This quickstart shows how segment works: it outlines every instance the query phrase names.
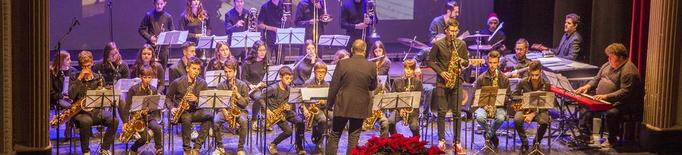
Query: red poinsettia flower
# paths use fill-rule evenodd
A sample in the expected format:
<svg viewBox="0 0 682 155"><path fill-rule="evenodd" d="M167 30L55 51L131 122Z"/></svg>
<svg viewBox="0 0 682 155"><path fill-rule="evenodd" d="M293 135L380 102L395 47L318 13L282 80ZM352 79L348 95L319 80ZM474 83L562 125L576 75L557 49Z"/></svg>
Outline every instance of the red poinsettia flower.
<svg viewBox="0 0 682 155"><path fill-rule="evenodd" d="M438 147L436 146L431 146L428 150L427 154L430 155L438 155L446 153Z"/></svg>

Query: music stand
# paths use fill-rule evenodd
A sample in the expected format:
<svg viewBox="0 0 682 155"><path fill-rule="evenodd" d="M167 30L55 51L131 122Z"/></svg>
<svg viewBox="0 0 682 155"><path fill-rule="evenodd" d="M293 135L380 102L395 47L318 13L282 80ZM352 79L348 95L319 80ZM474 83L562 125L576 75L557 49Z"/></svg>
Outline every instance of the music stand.
<svg viewBox="0 0 682 155"><path fill-rule="evenodd" d="M187 41L188 31L179 31L175 30L173 31L169 31L161 32L157 37L157 39L155 45L168 45L170 49L172 45L180 45ZM160 50L154 50L157 52L154 57L157 57L157 61L159 54ZM163 67L166 68L166 66Z"/></svg>
<svg viewBox="0 0 682 155"><path fill-rule="evenodd" d="M291 68L292 64L287 64L289 65L281 65L269 66L267 67L267 71L266 75L262 81L269 85L270 84L272 84L268 82L273 82L279 80L280 80L279 74L278 73L280 68L287 66Z"/></svg>
<svg viewBox="0 0 682 155"><path fill-rule="evenodd" d="M210 88L214 88L218 86L221 82L227 79L225 74L223 70L214 70L212 71L206 71L205 75L208 87Z"/></svg>
<svg viewBox="0 0 682 155"><path fill-rule="evenodd" d="M121 91L122 93L126 93L132 86L141 82L141 79L139 78L135 78L131 79L118 79L114 86L114 87L117 91ZM158 83L158 79L155 78L150 81L151 86L157 87Z"/></svg>
<svg viewBox="0 0 682 155"><path fill-rule="evenodd" d="M129 112L133 112L143 109L141 108L145 108L151 111L163 109L165 104L165 95L150 95L146 96L133 96L131 100L132 100L131 105Z"/></svg>
<svg viewBox="0 0 682 155"><path fill-rule="evenodd" d="M523 94L522 103L522 105L521 109L549 109L554 108L555 98L555 94L544 91L535 91L533 92L528 92Z"/></svg>
<svg viewBox="0 0 682 155"><path fill-rule="evenodd" d="M211 49L215 48L217 44L215 43L220 42L227 42L228 38L228 36L218 36L212 35L214 36L206 36L198 37L197 40L197 44L196 48L199 49Z"/></svg>
<svg viewBox="0 0 682 155"><path fill-rule="evenodd" d="M334 70L335 72L336 65L327 65L327 72L324 78L325 81L331 81L331 80L333 76ZM316 76L314 76L314 71L312 74L313 74L311 77L315 78L314 77Z"/></svg>
<svg viewBox="0 0 682 155"><path fill-rule="evenodd" d="M504 106L504 101L506 97L506 89L498 89L498 87L486 86L485 86L480 89L477 89L475 93L474 100L474 104L473 102L472 107L481 107L491 105L497 107Z"/></svg>
<svg viewBox="0 0 682 155"><path fill-rule="evenodd" d="M98 90L87 90L86 93L86 101L84 107L85 108L103 108L115 106L115 102L119 100L120 92L118 91L113 91L105 89L102 89Z"/></svg>
<svg viewBox="0 0 682 155"><path fill-rule="evenodd" d="M277 39L275 43L277 45L288 45L289 52L291 52L291 45L303 45L304 43L305 32L305 28L279 28L276 33L277 37ZM281 50L282 49L278 50L277 56L278 64L281 64L282 56Z"/></svg>
<svg viewBox="0 0 682 155"><path fill-rule="evenodd" d="M319 42L318 40L318 45L324 46L328 46L332 47L336 46L337 47L346 47L350 39L350 36L344 35L320 35Z"/></svg>
<svg viewBox="0 0 682 155"><path fill-rule="evenodd" d="M290 88L288 102L291 103L299 103L303 102L303 100L301 92L301 88L297 88L294 87Z"/></svg>
<svg viewBox="0 0 682 155"><path fill-rule="evenodd" d="M261 40L261 36L260 32L253 32L246 31L242 32L237 32L233 33L230 39L231 42L230 47L233 48L244 48L244 57L249 56L248 52L249 52L248 48L252 47L255 42L259 40Z"/></svg>
<svg viewBox="0 0 682 155"><path fill-rule="evenodd" d="M407 108L419 108L419 102L421 98L421 92L417 91L411 92L398 92L379 94L374 96L373 101L373 105L372 110L390 109Z"/></svg>
<svg viewBox="0 0 682 155"><path fill-rule="evenodd" d="M323 100L327 98L328 97L328 93L329 87L322 87L318 88L300 88L301 97L303 101L308 102L310 102L316 100Z"/></svg>
<svg viewBox="0 0 682 155"><path fill-rule="evenodd" d="M210 109L213 111L213 115L214 117L217 113L217 109L226 108L230 108L231 106L230 99L232 95L232 91L230 90L204 90L199 92L199 100L197 106L197 107L205 109ZM212 128L215 124L214 125L214 121L210 121L211 123L210 127Z"/></svg>

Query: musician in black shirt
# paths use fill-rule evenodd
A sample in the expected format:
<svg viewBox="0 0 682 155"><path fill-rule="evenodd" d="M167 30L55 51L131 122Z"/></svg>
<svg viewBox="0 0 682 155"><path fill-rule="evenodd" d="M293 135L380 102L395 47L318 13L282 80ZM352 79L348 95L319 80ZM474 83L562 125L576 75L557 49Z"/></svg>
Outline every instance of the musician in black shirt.
<svg viewBox="0 0 682 155"><path fill-rule="evenodd" d="M310 116L308 117L313 117L312 120L314 122L304 122L307 123L312 123L312 133L311 140L316 144L316 148L318 151L322 151L322 142L323 138L324 138L322 134L326 131L328 126L331 121L327 121L328 114L332 115L326 111L326 100L320 100L316 103L308 105L304 105L309 108L302 108L301 112L303 112L304 116L309 115L308 109L314 106L318 107L318 111L317 115ZM307 80L303 86L305 87L312 88L329 87L329 82L325 81L325 77L327 74L328 69L326 64L322 62L316 62L314 66L314 77Z"/></svg>
<svg viewBox="0 0 682 155"><path fill-rule="evenodd" d="M155 45L158 39L158 35L162 32L167 31L173 31L173 19L171 15L167 12L164 9L167 3L167 0L154 0L154 4L155 8L147 12L146 13L138 29L138 33L146 40L147 44L154 45L155 50L159 50L158 56L161 66L165 69L168 64L168 60L169 50L168 46L157 46Z"/></svg>
<svg viewBox="0 0 682 155"><path fill-rule="evenodd" d="M65 78L69 78L70 74L77 71L75 68L70 66L70 54L66 51L60 51L55 58L50 68L51 88L50 94L51 94L50 98L50 102L52 106L58 106L55 108L61 109L70 107L70 104L68 96L68 87L66 91L64 90Z"/></svg>
<svg viewBox="0 0 682 155"><path fill-rule="evenodd" d="M142 71L146 69L151 69L155 74L154 78L158 79L157 80L156 86L158 87L157 91L161 92L165 92L165 81L165 71L161 64L158 63L153 61L153 50L151 47L147 46L141 49L135 62L132 67L131 72L131 78L136 78L141 76L138 75L141 75Z"/></svg>
<svg viewBox="0 0 682 155"><path fill-rule="evenodd" d="M184 11L181 16L179 23L179 30L188 31L187 41L194 42L196 45L199 37L211 35L210 19L207 11L203 7L203 3L199 0L188 0ZM201 57L207 53L202 52L198 54L197 53L197 57ZM200 44L196 46L201 46Z"/></svg>
<svg viewBox="0 0 682 155"><path fill-rule="evenodd" d="M265 38L265 41L270 48L275 47L275 42L277 37L276 33L278 29L284 27L282 21L284 13L283 12L285 8L282 0L269 0L264 3L261 7L258 15L258 19L259 23L258 28L264 31L263 37ZM290 18L286 20L291 20Z"/></svg>
<svg viewBox="0 0 682 155"><path fill-rule="evenodd" d="M153 132L153 136L149 135L148 132L139 132L141 138L135 141L131 148L132 152L136 154L139 148L149 141L150 137L153 137L155 150L156 154L162 154L163 152L162 143L163 145L162 135L163 137L162 128L160 123L161 119L161 113L160 109L155 109L157 110L150 111L143 115L142 121L144 122L145 126ZM141 77L141 82L130 87L128 91L125 105L126 109L125 112L127 112L131 109L133 96L142 96L157 95L158 93L156 87L152 86L150 82L152 78L156 76L155 72L149 68L144 68L146 69L141 70L137 76ZM130 122L129 117L121 117L121 120L125 123ZM130 118L134 117L135 113L131 113Z"/></svg>
<svg viewBox="0 0 682 155"><path fill-rule="evenodd" d="M93 71L100 73L104 76L105 84L106 86L110 86L114 85L117 80L124 78L129 78L129 69L128 65L123 62L117 46L114 42L108 42L104 48L103 58L102 58L101 62L93 66Z"/></svg>
<svg viewBox="0 0 682 155"><path fill-rule="evenodd" d="M539 149L539 144L544 136L546 130L548 126L550 119L547 110L537 109L521 109L523 110L515 112L514 121L515 128L522 142L521 151L525 153L529 149L527 137L524 129L523 128L523 123L526 122L536 121L539 125L535 138L533 142L533 147ZM521 96L525 93L536 91L549 91L550 84L545 81L541 76L541 63L538 61L532 61L527 65L529 66L528 77L523 78L516 87L513 93L514 96Z"/></svg>
<svg viewBox="0 0 682 155"><path fill-rule="evenodd" d="M324 63L321 58L318 57L316 48L313 42L309 41L306 45L306 56L302 58L304 60L299 60L300 64L299 62L297 66L295 66L294 73L294 85L299 86L304 84L310 77L312 73L314 65L318 62L320 62Z"/></svg>
<svg viewBox="0 0 682 155"><path fill-rule="evenodd" d="M234 4L234 8L225 13L225 20L224 27L227 34L230 39L234 32L243 32L247 30L248 26L248 17L251 16L251 12L248 10L244 8L244 0L234 0L233 2Z"/></svg>
<svg viewBox="0 0 682 155"><path fill-rule="evenodd" d="M295 18L295 23L297 27L302 27L306 29L305 36L305 40L312 40L313 32L313 25L318 23L317 37L324 32L324 27L327 23L319 21L324 13L322 6L321 0L302 0L298 4L295 13L296 13ZM313 15L316 10L318 17L317 21L313 19Z"/></svg>
<svg viewBox="0 0 682 155"><path fill-rule="evenodd" d="M404 70L404 75L401 79L396 79L392 84L392 88L393 92L400 92L423 91L422 81L415 77L416 61L413 59L408 59L403 62ZM409 112L408 108L403 108L399 108L398 112L393 111L391 116L388 116L388 120L389 124L388 131L392 134L397 133L396 126L397 121L404 121L404 124L407 124L411 131L412 136L420 137L418 121L419 117L419 108L410 108L411 112L407 114L408 118L403 118L399 113L405 112ZM411 104L420 104L418 102Z"/></svg>
<svg viewBox="0 0 682 155"><path fill-rule="evenodd" d="M350 35L350 40L362 39L362 34L364 28L366 37L371 33L370 29L371 25L378 22L378 18L375 17L372 22L366 15L367 11L367 0L344 0L342 4L342 8L340 20L341 28L346 30L346 35ZM367 38L365 38L364 42L369 42Z"/></svg>

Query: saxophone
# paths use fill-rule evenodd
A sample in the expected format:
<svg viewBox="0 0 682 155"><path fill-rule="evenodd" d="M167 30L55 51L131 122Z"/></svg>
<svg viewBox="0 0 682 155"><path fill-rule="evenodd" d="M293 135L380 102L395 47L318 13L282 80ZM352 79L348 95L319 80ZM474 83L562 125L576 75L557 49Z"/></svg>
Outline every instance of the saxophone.
<svg viewBox="0 0 682 155"><path fill-rule="evenodd" d="M189 100L188 102L184 97L185 96L186 96L193 92L193 90L197 82L196 79L196 75L193 82L186 91L183 97L180 102L179 101L179 106L177 110L176 111L172 113L171 123L176 124L179 120L183 112L187 110L190 108Z"/></svg>
<svg viewBox="0 0 682 155"><path fill-rule="evenodd" d="M314 117L318 114L319 114L319 109L317 104L312 104L311 106L310 104L308 108L304 105L301 107L304 108L308 111L308 113L304 113L304 117L306 121L306 130L308 130L312 129L313 121L314 121Z"/></svg>
<svg viewBox="0 0 682 155"><path fill-rule="evenodd" d="M374 128L374 125L377 120L383 115L383 112L380 110L376 110L374 111L373 111L372 115L364 120L362 127L363 130L369 130Z"/></svg>
<svg viewBox="0 0 682 155"><path fill-rule="evenodd" d="M51 119L49 123L52 128L56 128L57 127L61 124L69 120L79 112L82 110L89 111L88 109L83 109L84 107L86 97L81 97L81 98L72 103L72 105L66 110L60 113ZM98 89L102 89L103 87L103 80L100 73L100 76ZM94 74L93 77L94 79Z"/></svg>
<svg viewBox="0 0 682 155"><path fill-rule="evenodd" d="M272 110L268 109L266 110L266 114L267 116L265 121L265 127L269 129L270 128L275 124L286 119L285 112L289 111L291 108L288 102L286 101L282 103L278 106L278 107Z"/></svg>
<svg viewBox="0 0 682 155"><path fill-rule="evenodd" d="M237 120L241 113L240 109L237 106L236 102L238 101L238 97L236 95L232 95L230 99L231 107L230 107L226 109L221 109L221 113L226 120L229 128L236 128L240 127L240 126ZM231 83L231 87L233 92L239 92L239 91L236 85L236 81L235 78L232 78Z"/></svg>
<svg viewBox="0 0 682 155"><path fill-rule="evenodd" d="M146 127L144 116L146 116L149 110L145 108L145 109L140 110L133 115L133 116L127 123L123 124L122 131L121 135L119 137L119 141L124 142L128 142L134 133L143 132Z"/></svg>
<svg viewBox="0 0 682 155"><path fill-rule="evenodd" d="M407 108L403 108L399 109L399 115L402 119L403 120L403 124L407 126L409 125L409 115L413 112L413 108L409 107ZM412 91L413 87L414 87L411 82L411 79L409 78L407 78L407 84L405 88L405 92L407 92Z"/></svg>
<svg viewBox="0 0 682 155"><path fill-rule="evenodd" d="M457 50L459 47L457 43L453 41L452 44L451 42L453 48L451 50L450 60L448 64L448 67L446 72L450 74L451 75L451 79L445 79L445 87L449 89L454 89L457 83L457 79L463 66L464 66L465 60L461 59L458 54Z"/></svg>

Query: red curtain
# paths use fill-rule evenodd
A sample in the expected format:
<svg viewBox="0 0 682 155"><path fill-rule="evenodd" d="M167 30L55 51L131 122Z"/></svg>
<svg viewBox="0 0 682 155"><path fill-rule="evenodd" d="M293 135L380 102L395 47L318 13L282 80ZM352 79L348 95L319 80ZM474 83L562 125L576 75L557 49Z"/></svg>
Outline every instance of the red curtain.
<svg viewBox="0 0 682 155"><path fill-rule="evenodd" d="M648 32L649 14L650 0L633 0L632 11L631 27L630 34L630 59L639 69L640 75L644 78L646 66L646 56L647 48Z"/></svg>

